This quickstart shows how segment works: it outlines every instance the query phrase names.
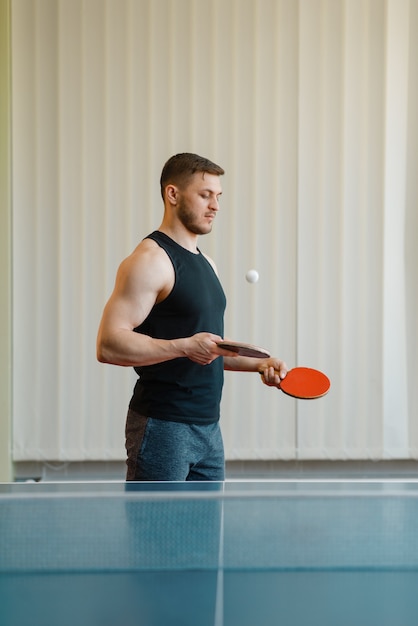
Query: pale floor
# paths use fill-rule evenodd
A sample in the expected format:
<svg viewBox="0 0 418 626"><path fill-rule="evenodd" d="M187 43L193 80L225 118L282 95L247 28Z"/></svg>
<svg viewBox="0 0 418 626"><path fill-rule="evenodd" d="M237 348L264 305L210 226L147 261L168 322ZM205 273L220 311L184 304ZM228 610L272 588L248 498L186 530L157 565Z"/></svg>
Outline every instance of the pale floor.
<svg viewBox="0 0 418 626"><path fill-rule="evenodd" d="M226 465L226 480L253 479L261 480L276 479L366 479L370 478L379 479L401 478L418 479L418 461L408 460L400 461L228 461ZM125 480L125 465L124 461L116 462L73 462L69 463L51 462L19 462L14 465L14 477L16 481L36 480L55 481L79 481L98 480L102 481Z"/></svg>

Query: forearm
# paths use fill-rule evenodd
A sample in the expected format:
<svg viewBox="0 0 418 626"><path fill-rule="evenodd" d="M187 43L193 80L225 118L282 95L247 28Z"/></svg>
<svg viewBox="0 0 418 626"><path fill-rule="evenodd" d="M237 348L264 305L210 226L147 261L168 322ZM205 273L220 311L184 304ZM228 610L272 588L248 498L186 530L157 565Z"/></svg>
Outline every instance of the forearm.
<svg viewBox="0 0 418 626"><path fill-rule="evenodd" d="M232 371L255 372L259 373L263 371L267 365L265 359L260 359L252 358L241 356L235 356L233 357L224 357L224 369L227 370Z"/></svg>
<svg viewBox="0 0 418 626"><path fill-rule="evenodd" d="M224 370L251 372L256 372L262 374L262 379L264 383L268 385L277 386L286 375L287 371L287 366L285 362L274 357L270 357L267 359L260 359L239 356L235 357L224 357Z"/></svg>
<svg viewBox="0 0 418 626"><path fill-rule="evenodd" d="M109 335L99 332L97 343L97 358L100 362L127 367L132 366L146 366L186 356L186 339L179 339L169 340L157 339L126 329L122 329L117 332Z"/></svg>

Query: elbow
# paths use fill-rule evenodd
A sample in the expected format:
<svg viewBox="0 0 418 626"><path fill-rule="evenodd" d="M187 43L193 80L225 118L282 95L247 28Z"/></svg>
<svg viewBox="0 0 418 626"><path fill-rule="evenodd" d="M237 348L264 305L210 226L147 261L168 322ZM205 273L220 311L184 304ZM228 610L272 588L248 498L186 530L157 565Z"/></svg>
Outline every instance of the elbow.
<svg viewBox="0 0 418 626"><path fill-rule="evenodd" d="M97 341L96 350L96 357L98 362L106 364L113 364L112 355L108 348L105 347L107 346L103 343L104 342L99 340Z"/></svg>
<svg viewBox="0 0 418 626"><path fill-rule="evenodd" d="M96 352L96 357L98 362L103 363L107 363L109 362L107 358L106 357L105 353L102 348L98 346Z"/></svg>
<svg viewBox="0 0 418 626"><path fill-rule="evenodd" d="M125 359L121 358L120 354L114 350L111 346L107 344L102 342L98 342L96 349L96 355L97 361L101 363L106 364L121 366L127 366L131 364L128 362Z"/></svg>
<svg viewBox="0 0 418 626"><path fill-rule="evenodd" d="M96 353L96 357L98 362L102 363L106 363L108 362L105 357L102 351L97 350Z"/></svg>

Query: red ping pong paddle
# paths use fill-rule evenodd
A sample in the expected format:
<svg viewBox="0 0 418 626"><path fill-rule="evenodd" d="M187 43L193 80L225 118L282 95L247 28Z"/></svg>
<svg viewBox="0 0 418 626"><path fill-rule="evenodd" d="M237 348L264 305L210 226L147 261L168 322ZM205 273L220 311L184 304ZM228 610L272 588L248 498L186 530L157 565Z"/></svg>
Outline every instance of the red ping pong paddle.
<svg viewBox="0 0 418 626"><path fill-rule="evenodd" d="M296 367L289 371L284 379L276 387L288 395L300 399L317 399L327 394L331 384L329 379L325 374L318 370L305 367Z"/></svg>
<svg viewBox="0 0 418 626"><path fill-rule="evenodd" d="M241 356L245 356L255 358L270 358L270 353L266 350L255 345L238 342L226 341L221 341L216 344L221 348L233 352Z"/></svg>

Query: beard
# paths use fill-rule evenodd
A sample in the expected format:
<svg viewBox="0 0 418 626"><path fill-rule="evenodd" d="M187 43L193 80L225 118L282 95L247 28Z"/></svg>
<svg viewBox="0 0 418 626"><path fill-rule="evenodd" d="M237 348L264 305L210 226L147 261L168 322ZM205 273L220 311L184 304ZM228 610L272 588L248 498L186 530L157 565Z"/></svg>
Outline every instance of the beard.
<svg viewBox="0 0 418 626"><path fill-rule="evenodd" d="M200 224L198 223L195 212L192 210L182 198L178 203L177 210L177 214L178 218L185 228L190 232L197 235L203 235L209 233L212 229L212 223Z"/></svg>

